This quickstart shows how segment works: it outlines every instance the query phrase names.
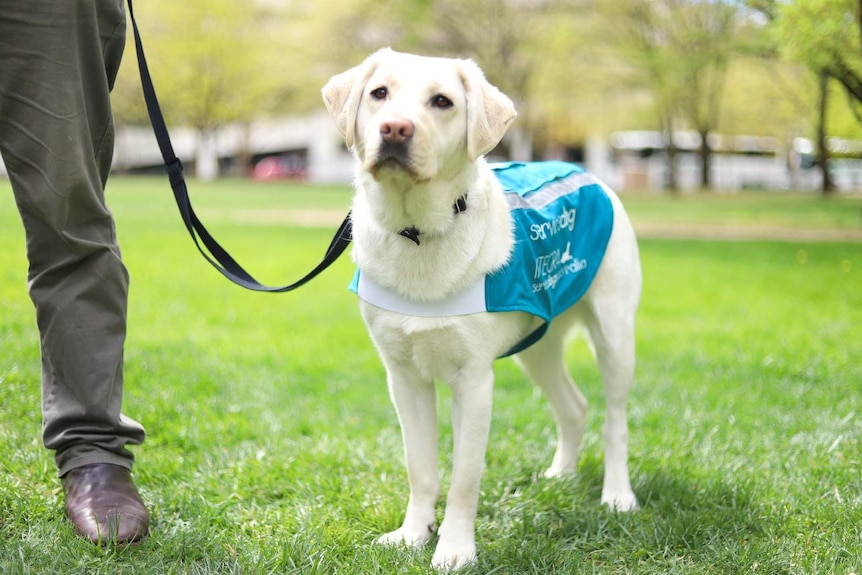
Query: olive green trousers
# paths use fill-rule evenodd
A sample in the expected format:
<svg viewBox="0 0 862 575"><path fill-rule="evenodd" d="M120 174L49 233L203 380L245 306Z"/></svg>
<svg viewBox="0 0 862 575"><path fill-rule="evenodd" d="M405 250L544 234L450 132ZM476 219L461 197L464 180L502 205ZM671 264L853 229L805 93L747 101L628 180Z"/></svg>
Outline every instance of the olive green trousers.
<svg viewBox="0 0 862 575"><path fill-rule="evenodd" d="M129 280L117 242L113 218L105 204L104 191L113 155L114 129L109 95L123 55L126 28L123 0L0 0L0 148L25 230L30 298L34 302L41 343L43 443L54 452L60 475L90 463L112 463L131 468L133 456L126 446L144 441L143 426L121 414L123 390L123 360Z"/></svg>

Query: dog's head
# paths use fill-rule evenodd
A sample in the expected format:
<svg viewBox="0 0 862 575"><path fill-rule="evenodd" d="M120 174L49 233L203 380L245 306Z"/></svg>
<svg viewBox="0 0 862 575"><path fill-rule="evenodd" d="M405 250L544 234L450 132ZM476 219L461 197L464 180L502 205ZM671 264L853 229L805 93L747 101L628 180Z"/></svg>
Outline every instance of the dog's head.
<svg viewBox="0 0 862 575"><path fill-rule="evenodd" d="M430 181L452 170L462 169L465 163L474 161L494 148L517 115L511 100L487 81L478 66L470 60L463 60L422 57L383 49L371 55L360 65L332 78L323 89L323 98L336 126L360 161L363 169L377 179L406 176L415 181Z"/></svg>

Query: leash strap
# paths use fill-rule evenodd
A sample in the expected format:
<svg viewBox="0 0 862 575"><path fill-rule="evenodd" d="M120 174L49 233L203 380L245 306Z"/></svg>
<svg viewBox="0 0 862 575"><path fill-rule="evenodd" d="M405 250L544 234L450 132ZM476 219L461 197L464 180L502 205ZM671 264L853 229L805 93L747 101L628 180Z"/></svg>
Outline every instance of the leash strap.
<svg viewBox="0 0 862 575"><path fill-rule="evenodd" d="M132 0L128 0L129 13L133 28L143 93L150 120L157 140L178 208L187 229L198 249L205 259L229 280L249 290L274 293L290 291L305 284L325 270L341 255L352 240L352 229L350 212L346 217L336 232L320 263L306 275L294 283L279 287L273 287L262 285L240 266L230 255L211 235L196 215L192 207L183 173L182 163L175 155L149 72L138 27L133 13Z"/></svg>

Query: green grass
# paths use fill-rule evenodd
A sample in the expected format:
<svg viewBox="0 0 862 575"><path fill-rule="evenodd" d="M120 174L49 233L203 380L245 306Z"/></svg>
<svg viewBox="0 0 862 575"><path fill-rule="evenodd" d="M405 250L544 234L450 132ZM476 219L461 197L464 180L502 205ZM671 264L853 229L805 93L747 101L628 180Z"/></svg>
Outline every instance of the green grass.
<svg viewBox="0 0 862 575"><path fill-rule="evenodd" d="M309 286L287 295L254 294L228 284L196 253L179 220L165 180L115 178L108 192L132 278L124 412L146 424L149 439L136 450L136 479L152 512L152 537L138 547L99 549L75 538L63 516L62 499L51 456L40 444L38 339L27 291L22 232L9 190L0 182L0 573L428 573L432 548L417 552L373 546L375 536L398 526L407 496L398 425L386 391L383 370L359 317L355 296L345 290L353 269L346 257ZM553 425L547 403L508 360L498 362L494 417L478 519L479 563L465 573L776 573L861 573L862 565L862 244L648 240L640 241L646 286L638 324L638 378L629 403L632 480L642 508L633 514L612 514L599 505L602 468L601 430L603 401L597 371L583 343L571 346L571 370L592 405L577 478L558 482L537 479L553 455ZM222 215L245 209L264 212L313 208L337 213L345 210L350 194L344 189L228 182L191 185L198 212L213 215L212 231L261 281L287 283L314 265L331 237L332 228L298 228L263 219L241 225ZM751 218L789 226L804 211L810 226L835 226L835 204L814 198L759 196L755 210L748 194L736 197L626 198L634 218L701 221L721 204L722 222L745 224ZM441 395L442 470L451 463L447 389ZM841 200L854 215L859 202Z"/></svg>
<svg viewBox="0 0 862 575"><path fill-rule="evenodd" d="M797 193L746 191L741 193L707 194L698 193L675 196L666 195L634 194L625 196L627 209L640 222L649 223L734 225L743 227L760 226L787 228L850 230L862 230L862 203L858 194L838 194L825 198L815 193Z"/></svg>

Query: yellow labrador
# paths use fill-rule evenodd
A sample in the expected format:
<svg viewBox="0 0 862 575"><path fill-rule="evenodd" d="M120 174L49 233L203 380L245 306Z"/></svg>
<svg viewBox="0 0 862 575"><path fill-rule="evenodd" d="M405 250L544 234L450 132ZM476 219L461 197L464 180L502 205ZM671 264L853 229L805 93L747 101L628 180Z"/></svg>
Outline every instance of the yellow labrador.
<svg viewBox="0 0 862 575"><path fill-rule="evenodd" d="M584 428L586 401L570 378L564 359L564 343L574 327L583 325L594 350L605 387L607 406L604 439L606 453L602 503L623 512L637 507L628 472L626 403L635 367L634 322L642 285L636 236L617 196L583 172L573 171L565 177L601 190L610 216L604 254L584 295L546 324L546 319L525 311L488 312L475 306L484 297L482 283L505 267L527 276L533 291L550 291L567 273L575 277L587 261L571 257L568 248L537 256L523 270L509 260L520 247L514 233L512 201L502 190L500 176L482 157L497 145L517 114L510 99L489 83L473 61L422 57L384 49L372 55L358 66L332 78L322 90L326 106L357 161L353 207L354 258L359 271L357 288L363 317L385 365L389 390L402 428L410 491L403 525L380 538L381 543L420 546L429 541L435 528L435 504L440 494L437 463L437 425L435 380L451 385L454 441L454 469L432 564L437 569L457 569L476 558L475 529L479 490L492 413L493 360L517 349L516 361L544 392L556 415L558 440L552 462L545 474L550 477L574 473ZM589 215L570 209L550 222L531 224L531 239L570 232L579 216L586 226ZM542 338L522 351L518 345L547 327Z"/></svg>

